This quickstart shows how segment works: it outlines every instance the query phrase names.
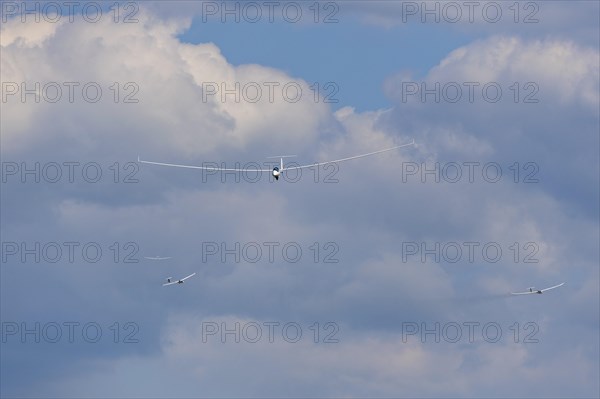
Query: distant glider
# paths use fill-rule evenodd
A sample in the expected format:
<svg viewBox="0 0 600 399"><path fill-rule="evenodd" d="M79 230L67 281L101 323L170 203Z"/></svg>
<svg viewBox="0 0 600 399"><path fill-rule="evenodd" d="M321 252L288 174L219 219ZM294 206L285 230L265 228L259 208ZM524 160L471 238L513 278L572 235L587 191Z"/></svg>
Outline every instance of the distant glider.
<svg viewBox="0 0 600 399"><path fill-rule="evenodd" d="M144 257L145 259L152 260L164 260L171 259L171 257L162 257L158 256L152 257L146 257L148 256Z"/></svg>
<svg viewBox="0 0 600 399"><path fill-rule="evenodd" d="M184 278L177 280L173 280L172 277L167 278L166 280L167 282L162 286L167 286L175 284L183 284L185 280L189 279L190 278L196 274L197 273L194 273Z"/></svg>
<svg viewBox="0 0 600 399"><path fill-rule="evenodd" d="M533 287L528 288L528 291L515 293L510 293L513 295L517 295L536 294L542 294L543 292L557 288L565 284L564 281L563 283L547 288L539 290L537 290Z"/></svg>
<svg viewBox="0 0 600 399"><path fill-rule="evenodd" d="M138 162L142 163L173 167L197 169L205 170L218 171L241 172L257 173L270 172L277 181L284 170L295 170L307 168L351 160L378 154L414 144L414 139L409 143L405 144L377 151L340 159L331 161L321 162L306 165L298 166L284 167L283 160L285 158L296 156L294 155L289 155L270 157L268 158L280 158L280 165L276 166L272 169L243 169L211 167L187 165L165 163L141 160L138 155Z"/></svg>

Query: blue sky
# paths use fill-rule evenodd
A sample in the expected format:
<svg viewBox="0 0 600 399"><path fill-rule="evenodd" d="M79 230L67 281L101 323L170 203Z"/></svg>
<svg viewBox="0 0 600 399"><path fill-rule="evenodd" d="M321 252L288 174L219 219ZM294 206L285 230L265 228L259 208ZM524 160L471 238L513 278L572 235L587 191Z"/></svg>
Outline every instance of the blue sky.
<svg viewBox="0 0 600 399"><path fill-rule="evenodd" d="M468 42L465 34L460 32L449 32L438 26L426 26L422 24L409 24L391 27L379 27L366 24L354 15L346 13L336 17L338 23L316 24L310 22L293 24L280 21L276 23L249 23L241 19L239 23L223 23L215 17L198 16L193 19L192 26L179 36L183 42L197 43L209 41L215 43L231 63L235 65L254 63L282 69L292 76L300 77L312 83L336 82L340 92L327 91L339 102L332 104L334 108L350 105L361 111L388 107L392 104L385 96L382 89L386 78L400 71L406 70L417 76L423 75L451 50ZM341 11L345 3L340 3Z"/></svg>
<svg viewBox="0 0 600 399"><path fill-rule="evenodd" d="M599 396L600 312L599 136L600 72L598 2L520 2L517 23L512 2L478 3L478 8L501 6L503 18L493 23L476 12L473 22L423 22L409 12L422 2L344 2L319 4L340 9L335 24L312 23L307 7L302 22L224 23L215 18L203 23L205 7L222 7L223 2L119 2L119 19L103 3L103 17L94 22L77 10L72 22L20 18L19 3L3 2L0 42L1 132L0 396L10 398L39 397L555 397L586 398ZM284 174L279 180L250 170L273 167L268 155L297 154L288 161L302 164L344 158L412 142L416 145L368 157ZM242 174L164 167L136 162L138 158L160 162L250 169ZM336 82L336 104L314 98L309 86ZM565 285L542 295L510 296L510 292L561 284ZM182 285L163 287L166 277L178 278L197 273ZM290 100L281 89L288 86L303 94ZM460 3L438 2L440 10ZM122 23L127 14L136 21Z"/></svg>

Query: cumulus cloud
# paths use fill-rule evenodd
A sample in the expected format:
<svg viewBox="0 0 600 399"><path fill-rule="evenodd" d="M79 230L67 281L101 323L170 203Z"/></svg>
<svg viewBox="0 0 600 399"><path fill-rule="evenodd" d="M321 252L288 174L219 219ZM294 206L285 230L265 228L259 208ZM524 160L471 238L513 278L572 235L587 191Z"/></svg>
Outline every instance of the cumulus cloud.
<svg viewBox="0 0 600 399"><path fill-rule="evenodd" d="M598 51L569 39L530 40L514 36L493 36L455 49L426 74L425 81L468 80L537 81L541 105L490 104L402 103L399 88L406 75L389 78L385 91L396 101L392 108L358 112L349 104L334 112L315 98L304 79L265 65L233 65L214 43L185 44L177 36L191 25L190 19L141 11L139 24L84 23L24 24L14 20L2 25L2 82L96 82L103 90L103 98L95 104L78 97L74 102L22 101L17 94L2 104L2 161L97 161L105 173L101 182L22 183L12 174L2 190L2 235L4 241L99 241L108 255L97 263L23 264L17 256L2 264L2 310L3 320L98 320L106 330L114 322L134 321L140 326L138 345L42 345L45 360L38 363L37 347L12 340L2 348L3 395L114 396L274 395L279 396L484 396L496 391L508 396L598 393L593 371L598 371L597 345L587 353L571 340L575 333L585 343L597 337L597 261L597 176L590 166L597 166L597 119ZM263 161L261 157L293 151L302 163L348 156L408 142L413 137L418 145L330 170L308 171L299 182L235 182L233 176L206 178L196 171L122 166L139 155L158 160L190 163ZM443 344L401 340L402 322L497 321L510 337L512 323L539 322L541 344L534 346L516 342ZM308 338L296 344L284 342L233 345L202 341L202 322L299 322ZM258 243L298 243L304 251L299 262L262 259L256 263L204 256L202 243ZM432 248L436 243L480 241L475 262L439 260L418 253L406 259L404 242ZM112 260L112 243L137 243L136 255L172 255L170 262L126 264ZM507 291L556 280L569 280L557 295L507 300ZM458 183L406 171L454 161L465 168ZM309 326L331 320L341 328L339 344L313 344ZM524 161L538 162L537 184L515 183L512 166L517 160L522 174ZM211 93L237 84L251 95L258 85L264 92L257 102ZM162 279L194 271L198 275L182 287L161 290ZM497 242L505 252L497 263L486 261L479 250L485 242ZM488 182L481 173L481 164L497 162L505 173L499 182ZM282 97L281 88L292 81L304 94L296 103ZM123 173L133 171L136 183L114 182L114 161ZM527 242L536 243L538 263L523 263ZM481 163L471 183L464 161ZM53 362L66 351L70 362L61 366ZM120 101L136 87L134 104ZM516 241L521 249L517 263L510 248ZM270 102L265 81L277 88ZM121 90L118 103L113 98L115 81ZM324 255L331 255L337 262L323 263Z"/></svg>
<svg viewBox="0 0 600 399"><path fill-rule="evenodd" d="M452 140L466 143L456 152L462 157L472 155L470 143L477 142L479 147L486 150L475 155L480 159L511 162L534 162L550 184L542 185L556 196L567 196L585 186L591 188L585 195L596 197L591 170L598 167L597 145L598 109L599 100L597 87L600 83L597 49L576 44L568 40L528 40L513 36L495 36L468 44L453 51L422 78L401 74L389 79L385 89L398 105L388 117L388 125L412 130L423 136L426 143L450 149L445 143ZM598 212L580 202L580 195L569 198L579 207L586 207L585 212ZM498 88L492 90L492 98L484 93L486 86ZM433 153L440 153L434 148L428 148ZM468 85L474 85L471 93ZM462 96L456 96L457 88ZM443 151L451 157L453 153ZM570 157L564 154L578 154ZM555 158L560 151L561 157Z"/></svg>
<svg viewBox="0 0 600 399"><path fill-rule="evenodd" d="M505 3L492 1L464 2L449 0L442 0L429 4L413 1L389 2L383 1L353 2L342 7L345 15L354 16L366 24L382 28L388 31L399 30L407 32L418 26L426 26L431 29L442 28L448 31L474 37L483 35L514 34L524 37L551 37L574 40L597 46L598 38L595 33L597 29L597 21L594 17L598 12L598 3L579 3L577 7L572 7L565 1Z"/></svg>
<svg viewBox="0 0 600 399"><path fill-rule="evenodd" d="M473 43L455 50L429 72L428 77L432 81L448 81L448 77L459 81L492 82L502 82L517 78L537 83L543 90L544 101L552 99L562 105L576 102L589 107L593 110L597 109L599 102L597 88L599 83L598 66L598 51L592 48L580 46L571 41L549 40L539 40L527 41L514 37L495 37Z"/></svg>
<svg viewBox="0 0 600 399"><path fill-rule="evenodd" d="M79 113L95 121L107 112L119 117L119 123L103 134L123 142L126 147L136 145L135 151L157 152L159 148L168 148L172 153L189 157L194 154L209 154L217 148L243 149L255 144L275 148L284 145L301 148L306 141L314 139L319 129L332 122L324 103L314 101L313 94L305 81L276 70L258 65L234 66L228 63L214 44L206 43L195 45L181 43L175 36L191 24L187 18L163 20L146 13L137 24L114 24L109 18L93 24L80 20L70 23L22 23L16 18L3 26L2 82L12 82L19 86L19 93L9 96L5 106L7 114L5 144L9 149L25 135L36 135L28 140L39 139L43 134L39 126L42 120L61 113ZM36 98L30 94L25 104L21 100L21 85L28 89L35 89L37 82L39 98L54 97L54 86L45 88L48 83L57 83L64 94L57 103L40 102L34 114L29 111ZM99 85L104 95L92 108L81 92L84 85L90 82ZM68 86L63 82L76 82L73 104L67 100ZM123 101L132 100L138 103L115 107L114 100ZM121 91L116 93L115 81ZM30 25L35 25L33 29L25 29Z"/></svg>

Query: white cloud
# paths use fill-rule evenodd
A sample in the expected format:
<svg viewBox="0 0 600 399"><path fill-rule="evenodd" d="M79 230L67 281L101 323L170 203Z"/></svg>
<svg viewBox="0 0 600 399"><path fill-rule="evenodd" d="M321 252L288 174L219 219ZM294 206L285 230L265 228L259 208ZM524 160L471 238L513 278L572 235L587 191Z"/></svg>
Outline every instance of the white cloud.
<svg viewBox="0 0 600 399"><path fill-rule="evenodd" d="M473 36L478 35L517 34L523 37L552 37L583 42L598 45L597 25L598 4L594 2L568 2L564 1L511 3L507 2L484 1L469 3L450 0L443 0L428 4L415 1L405 1L393 2L372 0L374 1L359 1L346 4L342 8L346 16L356 14L364 23L389 30L396 29L406 29L420 25L432 30L442 28L450 32Z"/></svg>
<svg viewBox="0 0 600 399"><path fill-rule="evenodd" d="M207 394L247 395L366 396L482 396L499 389L506 395L552 393L544 389L552 375L558 394L568 394L575 387L568 379L583 369L596 370L598 365L584 356L563 329L557 352L516 345L479 346L406 344L398 337L398 322L423 318L505 319L518 314L543 319L543 329L558 330L567 314L581 322L583 312L597 311L597 272L597 221L560 196L566 183L581 189L595 184L585 172L598 161L586 139L582 149L562 145L561 128L573 126L572 109L588 118L597 117L598 51L560 39L531 40L499 36L471 43L451 53L426 75L426 80L537 80L543 89L545 109L528 112L504 106L463 108L400 104L391 109L357 113L350 105L333 113L323 102L315 103L304 80L262 65L232 65L214 43L185 44L176 37L191 24L186 18L164 20L145 12L139 24L116 26L109 23L46 25L2 25L2 81L98 81L108 93L107 101L48 104L14 101L3 104L2 151L10 159L132 159L140 153L169 160L249 160L290 150L320 159L338 158L399 144L414 137L418 147L347 165L340 169L338 184L289 183L226 184L201 182L201 175L187 171L142 168L138 184L3 185L3 239L99 239L139 242L142 251L173 251L175 262L157 266L102 263L84 267L7 264L2 266L2 313L14 318L46 313L57 319L81 313L106 318L129 317L146 321L140 356L114 349L105 361L90 367L86 353L74 354L73 366L82 373L72 376L68 365L42 377L32 390L64 396L92 392L100 396L144 394L157 396ZM325 347L310 342L243 345L202 344L201 321L266 321L268 316L314 322L323 318L338 321L344 333L341 343ZM337 242L340 263L261 264L200 262L202 241L253 241ZM512 262L510 251L499 265L403 263L402 241L499 241L505 250L514 242L536 241L542 263L526 268ZM500 183L421 183L419 178L401 182L402 162L500 161L505 172L518 155L541 157L540 185L513 184L510 175ZM558 296L542 297L557 306L525 306L497 301L456 306L464 290L475 295L503 294L527 280L543 280L568 277L570 287L581 289L566 306ZM203 102L202 82L223 82L232 87L235 82L299 82L304 94L301 101L220 102L217 95ZM109 85L116 81L139 84L139 104L111 104ZM564 179L543 160L573 159L589 165L576 179ZM199 272L195 281L179 290L160 291L162 278L193 268ZM585 395L598 389L587 373L576 380ZM586 337L598 327L579 322L577 331ZM21 360L21 353L11 345L7 357ZM536 123L552 116L553 131ZM22 381L13 380L7 392L19 392ZM572 133L575 141L591 134L586 130ZM393 78L386 88L391 94L398 90ZM532 136L548 138L531 147ZM589 197L578 195L587 210ZM162 340L152 334L162 330Z"/></svg>
<svg viewBox="0 0 600 399"><path fill-rule="evenodd" d="M457 49L452 52L429 72L427 79L434 82L464 81L485 82L506 82L515 81L524 83L530 81L539 84L544 101L553 100L560 104L579 103L586 105L593 109L597 109L599 104L597 87L599 83L599 74L598 51L591 48L582 47L571 41L557 40L523 40L517 37L496 36L488 39L478 41Z"/></svg>
<svg viewBox="0 0 600 399"><path fill-rule="evenodd" d="M480 92L484 84L495 83L501 84L502 94L501 102L514 101L515 89L510 87L516 82L520 85L519 101L523 101L523 96L534 92L524 87L527 82L536 83L540 91L535 93L534 97L545 104L550 103L561 106L574 104L587 106L589 110L597 110L599 102L598 86L600 81L599 74L598 50L590 47L584 47L568 40L528 40L513 36L495 36L476 41L452 51L436 66L432 68L422 80L427 83L427 89L432 90L437 82L442 86L455 82L462 88L463 95L459 101L463 103L467 102L469 90L464 82L473 82L477 85L474 90L473 101L476 105L484 102ZM399 101L404 101L422 97L403 94L402 82L422 81L414 77L400 74L386 81L386 92ZM431 102L434 98L432 94L425 100ZM454 98L454 92L450 92L447 98Z"/></svg>
<svg viewBox="0 0 600 399"><path fill-rule="evenodd" d="M8 151L18 138L21 148L26 145L24 141L40 140L33 133L43 134L36 126L51 115L80 112L92 119L104 112L115 114L130 122L121 127L132 131L127 137L136 137L138 150L167 148L180 157L211 153L216 147L240 150L255 146L303 148L316 137L320 128L331 122L327 105L314 100L312 91L304 81L271 68L255 65L234 66L228 63L215 45L209 43L194 45L181 43L175 36L190 25L187 19L161 20L144 12L137 24L113 24L110 19L91 24L82 20L59 24L12 21L3 27L2 82L26 83L30 89L39 81L42 88L49 82L57 82L64 90L63 97L56 105L45 102L43 88L41 104L34 104L37 112L31 112L34 97L30 95L24 105L18 95L9 97L5 105L6 111L4 139ZM99 103L89 104L79 94L72 105L66 100L67 89L62 82L80 82L79 90L87 82L97 82L103 90L103 98ZM123 86L132 81L140 89L133 96L140 102L136 104L110 104L114 94L113 82L121 84L120 100L134 90ZM214 95L203 94L206 84L214 84L219 92ZM222 89L237 91L237 99L231 94L222 98ZM262 90L257 96L255 88Z"/></svg>

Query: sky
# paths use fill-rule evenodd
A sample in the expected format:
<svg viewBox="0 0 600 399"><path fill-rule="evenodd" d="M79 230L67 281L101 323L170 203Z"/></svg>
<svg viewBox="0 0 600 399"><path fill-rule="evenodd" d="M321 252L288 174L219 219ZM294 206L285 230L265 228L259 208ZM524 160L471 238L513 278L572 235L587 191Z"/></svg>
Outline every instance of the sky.
<svg viewBox="0 0 600 399"><path fill-rule="evenodd" d="M261 397L592 398L600 396L600 178L600 6L594 1L448 2L373 1L305 2L4 2L0 2L0 153L1 157L0 224L0 396L8 398ZM309 165L407 144L414 144L373 156L283 173L279 180L252 170L273 168L280 160L267 157L294 154L284 164ZM244 169L238 173L176 168L140 163L138 159L178 164ZM541 289L565 282L563 286L539 295L509 295L532 288ZM168 277L178 279L196 273L182 284L162 287Z"/></svg>

